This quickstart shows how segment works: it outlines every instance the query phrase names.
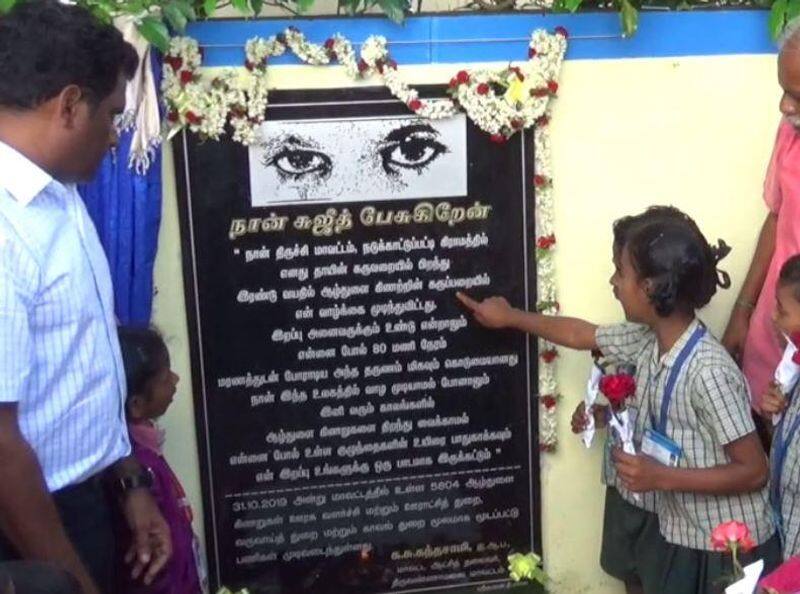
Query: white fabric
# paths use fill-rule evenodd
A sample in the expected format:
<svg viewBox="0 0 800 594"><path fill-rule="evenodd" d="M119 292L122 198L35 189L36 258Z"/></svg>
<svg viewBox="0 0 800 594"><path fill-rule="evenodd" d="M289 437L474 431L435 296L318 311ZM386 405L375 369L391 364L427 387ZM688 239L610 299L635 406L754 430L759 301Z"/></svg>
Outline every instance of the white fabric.
<svg viewBox="0 0 800 594"><path fill-rule="evenodd" d="M107 260L87 211L74 186L64 186L12 148L0 142L0 403L17 403L19 426L38 458L50 491L85 480L131 452L124 416L125 378L116 329L112 286Z"/></svg>
<svg viewBox="0 0 800 594"><path fill-rule="evenodd" d="M586 448L590 448L596 431L594 415L592 410L599 393L599 382L603 375L603 371L595 364L593 364L591 373L587 385L587 389L584 401L585 407L585 415L586 424L581 436L583 442Z"/></svg>
<svg viewBox="0 0 800 594"><path fill-rule="evenodd" d="M139 65L135 74L126 87L126 108L120 119L119 127L123 131L134 129L129 158L129 166L135 169L137 173L144 174L149 168L154 151L161 142L161 126L157 91L150 61L150 45L139 33L132 17L126 16L115 19L115 26L122 32L124 39L135 48L139 57Z"/></svg>
<svg viewBox="0 0 800 594"><path fill-rule="evenodd" d="M775 371L774 378L782 393L786 398L790 395L800 376L800 366L792 360L798 349L787 336L786 338L787 344L782 357ZM776 412L772 418L774 426L780 422L782 414Z"/></svg>

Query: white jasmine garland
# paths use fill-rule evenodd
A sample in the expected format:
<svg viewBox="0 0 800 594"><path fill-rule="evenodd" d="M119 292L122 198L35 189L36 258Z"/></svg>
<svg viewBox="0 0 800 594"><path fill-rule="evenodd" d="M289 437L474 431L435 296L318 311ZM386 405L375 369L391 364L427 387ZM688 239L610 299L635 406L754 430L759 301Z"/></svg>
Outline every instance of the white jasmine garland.
<svg viewBox="0 0 800 594"><path fill-rule="evenodd" d="M268 105L268 63L270 58L283 54L287 49L307 64L319 66L339 62L351 79L379 77L393 95L419 116L430 119L449 118L462 111L496 142L503 142L519 131L533 127L536 238L533 247L537 268L537 291L541 314L554 315L558 312L553 255L554 233L551 161L548 123L552 101L558 90L558 81L567 43L567 32L559 27L554 34L538 29L531 34L528 60L496 71L461 71L449 82L449 98L424 99L401 79L396 63L389 56L386 37L372 35L363 44L358 58L351 42L338 33L321 45L309 42L298 29L289 28L275 37L249 39L245 47L245 69L229 69L208 81L201 76L202 55L196 40L186 37L173 38L164 61L162 92L167 111L168 137L185 128L206 138L219 139L230 125L233 140L248 146L260 142L258 133ZM557 354L554 344L539 340L539 446L542 451L552 451L557 444L556 403L559 397L555 373Z"/></svg>

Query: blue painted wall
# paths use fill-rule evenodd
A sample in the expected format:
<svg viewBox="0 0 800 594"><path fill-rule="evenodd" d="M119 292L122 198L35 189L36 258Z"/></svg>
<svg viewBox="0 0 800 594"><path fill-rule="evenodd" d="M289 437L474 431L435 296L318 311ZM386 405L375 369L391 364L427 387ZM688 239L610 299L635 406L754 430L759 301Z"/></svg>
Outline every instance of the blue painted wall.
<svg viewBox="0 0 800 594"><path fill-rule="evenodd" d="M546 15L525 13L496 15L477 14L420 16L409 18L404 25L395 25L383 17L246 20L210 21L192 24L188 32L204 46L207 66L224 66L241 65L244 59L242 48L246 40L255 36L269 37L292 25L299 26L311 41L321 43L333 33L341 33L357 45L371 35L384 35L388 40L393 58L400 64L414 64L520 60L527 56L527 38L532 30L539 28L551 30L558 26L564 26L571 33L567 59L605 59L736 54L758 54L775 52L775 47L768 35L766 10L720 10L688 12L645 12L641 14L639 32L631 39L621 38L618 16L614 13L550 14ZM301 63L293 56L284 56L273 61L279 64Z"/></svg>

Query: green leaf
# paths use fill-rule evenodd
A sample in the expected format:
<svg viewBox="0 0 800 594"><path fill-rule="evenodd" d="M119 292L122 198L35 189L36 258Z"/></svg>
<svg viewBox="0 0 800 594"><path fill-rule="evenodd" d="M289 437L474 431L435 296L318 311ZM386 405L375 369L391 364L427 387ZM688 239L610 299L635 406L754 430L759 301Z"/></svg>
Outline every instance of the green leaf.
<svg viewBox="0 0 800 594"><path fill-rule="evenodd" d="M17 0L0 0L0 14L8 12L15 5Z"/></svg>
<svg viewBox="0 0 800 594"><path fill-rule="evenodd" d="M142 19L138 27L139 31L146 40L163 52L165 52L169 49L170 37L167 27L160 19L148 16Z"/></svg>
<svg viewBox="0 0 800 594"><path fill-rule="evenodd" d="M254 16L258 16L261 12L263 7L263 0L250 0L250 4L252 12Z"/></svg>
<svg viewBox="0 0 800 594"><path fill-rule="evenodd" d="M627 0L621 0L620 7L620 19L624 37L630 37L635 34L638 27L638 10Z"/></svg>
<svg viewBox="0 0 800 594"><path fill-rule="evenodd" d="M175 0L174 2L177 7L188 21L192 21L197 20L197 16L193 6L188 0Z"/></svg>
<svg viewBox="0 0 800 594"><path fill-rule="evenodd" d="M297 11L301 13L307 12L314 4L315 0L294 0L297 7Z"/></svg>
<svg viewBox="0 0 800 594"><path fill-rule="evenodd" d="M206 17L209 17L213 16L217 8L217 4L218 0L203 0L203 10Z"/></svg>
<svg viewBox="0 0 800 594"><path fill-rule="evenodd" d="M251 13L250 5L248 0L231 0L232 5L240 14L250 15Z"/></svg>
<svg viewBox="0 0 800 594"><path fill-rule="evenodd" d="M409 7L407 0L377 0L377 3L390 20L396 23L402 23L405 17L405 12Z"/></svg>
<svg viewBox="0 0 800 594"><path fill-rule="evenodd" d="M358 6L361 0L339 0L339 6L345 9L346 12L351 15L358 13Z"/></svg>
<svg viewBox="0 0 800 594"><path fill-rule="evenodd" d="M800 0L789 0L788 2L786 14L786 21L787 23L791 21L800 15Z"/></svg>
<svg viewBox="0 0 800 594"><path fill-rule="evenodd" d="M777 39L780 35L786 22L786 17L788 6L788 0L775 0L771 8L768 22L768 26L773 39Z"/></svg>
<svg viewBox="0 0 800 594"><path fill-rule="evenodd" d="M175 31L181 33L185 31L187 20L181 11L174 2L170 2L162 7L164 15L169 23Z"/></svg>
<svg viewBox="0 0 800 594"><path fill-rule="evenodd" d="M583 0L563 0L563 7L570 11L574 13L582 4Z"/></svg>

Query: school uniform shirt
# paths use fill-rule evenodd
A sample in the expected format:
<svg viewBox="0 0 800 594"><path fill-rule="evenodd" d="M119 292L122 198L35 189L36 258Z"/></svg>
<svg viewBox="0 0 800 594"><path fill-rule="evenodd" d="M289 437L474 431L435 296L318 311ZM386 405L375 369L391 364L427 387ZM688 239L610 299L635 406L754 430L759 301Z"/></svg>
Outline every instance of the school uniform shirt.
<svg viewBox="0 0 800 594"><path fill-rule="evenodd" d="M683 449L678 464L679 468L709 468L730 463L723 447L755 431L744 377L726 351L707 330L684 363L676 380L667 416L665 434ZM659 492L656 499L661 533L668 542L692 549L713 550L710 541L711 531L721 523L733 520L747 523L757 544L762 544L774 534L775 528L769 504L768 487L753 492L731 495L712 495L696 493ZM660 413L667 379L678 356L700 323L696 318L664 357L660 356L656 335L648 328L628 323L601 327L597 331L598 348L614 356L633 355L637 362L637 390L638 422L650 428Z"/></svg>
<svg viewBox="0 0 800 594"><path fill-rule="evenodd" d="M629 416L634 426L634 442L638 450L645 427L644 416L639 414L641 387L644 383L639 380L638 371L642 363L641 359L647 354L641 349L646 333L650 331L645 325L625 324L623 333L618 325L599 327L596 333L596 342L605 359L616 365L633 365L636 382L636 394L627 400L626 406L629 411ZM624 487L618 477L612 457L612 448L618 440L614 438L612 429L608 427L604 448L602 482L606 485L615 488L626 501L649 512L657 512L657 492L640 493L636 496Z"/></svg>
<svg viewBox="0 0 800 594"><path fill-rule="evenodd" d="M776 428L773 438L773 446L779 442L779 433L784 442L791 437L787 447L780 478L780 484L776 486L779 493L779 500L772 503L777 506L777 510L780 515L783 532L783 555L785 560L800 554L800 449L798 445L800 441L800 429L792 436L790 436L792 426L800 419L800 383L792 391L790 403L783 415L781 422ZM771 472L771 487L776 488L774 481L777 475L776 471L777 447L772 447L770 460Z"/></svg>
<svg viewBox="0 0 800 594"><path fill-rule="evenodd" d="M90 478L131 452L124 416L125 380L116 327L112 286L107 260L87 211L74 186L64 186L10 146L0 143L0 403L16 403L21 432L36 454L51 492Z"/></svg>

